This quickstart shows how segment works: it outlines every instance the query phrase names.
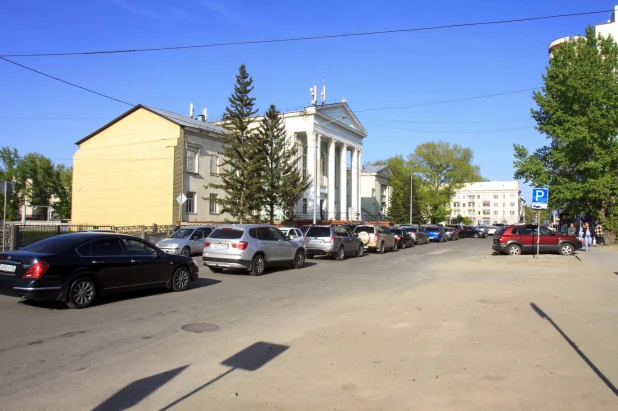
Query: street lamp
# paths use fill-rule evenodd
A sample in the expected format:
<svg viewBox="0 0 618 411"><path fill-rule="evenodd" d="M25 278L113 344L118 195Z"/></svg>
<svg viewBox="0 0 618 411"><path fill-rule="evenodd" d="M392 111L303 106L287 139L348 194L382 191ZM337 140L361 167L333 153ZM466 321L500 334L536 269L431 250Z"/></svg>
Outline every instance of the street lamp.
<svg viewBox="0 0 618 411"><path fill-rule="evenodd" d="M319 150L317 133L318 132L314 131L315 139L315 147L314 160L315 164L314 173L314 182L315 188L313 194L313 224L315 225L317 222L316 218L317 216L317 206L319 185L318 184L318 150ZM348 118L344 115L343 117L337 118L321 124L321 126L337 121ZM332 192L331 195L335 195ZM344 194L347 196L347 193Z"/></svg>

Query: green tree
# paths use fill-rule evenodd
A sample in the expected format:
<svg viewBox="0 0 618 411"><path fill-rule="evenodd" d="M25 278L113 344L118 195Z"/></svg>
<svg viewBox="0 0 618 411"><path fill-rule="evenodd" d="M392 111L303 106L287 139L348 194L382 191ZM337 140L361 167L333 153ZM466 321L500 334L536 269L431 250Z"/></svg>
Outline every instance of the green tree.
<svg viewBox="0 0 618 411"><path fill-rule="evenodd" d="M271 104L260 125L258 134L262 151L262 155L264 174L263 188L264 210L267 214L269 223L274 224L275 211L278 207L283 210L285 215L291 215L295 204L309 186L309 178L303 179L298 166L297 147L288 147L285 127L280 115L275 106Z"/></svg>
<svg viewBox="0 0 618 411"><path fill-rule="evenodd" d="M473 224L473 220L470 218L466 216L462 216L461 214L458 214L456 218L453 219L453 223L458 224L469 225Z"/></svg>
<svg viewBox="0 0 618 411"><path fill-rule="evenodd" d="M16 179L16 169L20 159L19 154L17 149L11 149L8 147L2 147L0 150L0 181L8 181L13 182L17 186ZM7 209L6 211L7 221L15 221L18 217L18 212L20 205L20 198L19 191L22 187L14 187L13 189L7 198ZM4 216L4 195L0 199L0 210L2 210L2 214L0 216Z"/></svg>
<svg viewBox="0 0 618 411"><path fill-rule="evenodd" d="M254 108L255 98L250 96L253 80L247 72L244 64L239 68L233 93L229 99L229 104L226 108L223 127L228 131L221 137L224 157L220 174L222 184L211 184L212 187L224 190L226 194L225 198L216 200L222 207L222 212L227 212L242 223L256 219L262 207L263 193L263 154L260 149L256 131L252 124L252 116L256 114L258 110Z"/></svg>
<svg viewBox="0 0 618 411"><path fill-rule="evenodd" d="M422 188L423 183L420 177L415 174L411 185L410 177L412 174L412 168L407 164L402 155L398 155L385 160L379 160L373 165L387 165L393 174L390 181L391 193L388 210L386 210L387 218L391 221L401 224L410 223L410 190L412 187L413 195L413 204L412 223L419 224L423 222L422 209L424 208L419 194Z"/></svg>
<svg viewBox="0 0 618 411"><path fill-rule="evenodd" d="M72 181L73 169L72 167L68 167L62 164L57 164L54 171L55 177L55 189L54 194L55 200L52 204L54 214L63 219L71 219L72 189Z"/></svg>
<svg viewBox="0 0 618 411"><path fill-rule="evenodd" d="M33 212L38 218L45 219L53 197L57 191L57 183L54 163L43 155L36 153L27 153L19 162L15 168L15 190L24 199L26 203L34 207Z"/></svg>
<svg viewBox="0 0 618 411"><path fill-rule="evenodd" d="M563 43L553 50L553 56L543 76L544 84L542 91L534 93L534 99L539 108L530 111L537 124L536 129L552 142L530 153L524 146L515 144L514 177L539 187L549 187L549 208L568 207L573 213L586 214L597 217L613 232L618 228L618 210L616 206L618 194L618 47L613 39L595 35L594 28L588 26L585 36Z"/></svg>
<svg viewBox="0 0 618 411"><path fill-rule="evenodd" d="M450 201L455 190L461 187L463 183L481 181L486 181L480 174L480 167L473 164L473 153L470 148L442 141L436 142L427 142L416 147L414 153L408 155L408 163L412 170L421 176L422 182L419 191L419 201L423 208L422 213L433 223L438 223L447 220L450 213Z"/></svg>

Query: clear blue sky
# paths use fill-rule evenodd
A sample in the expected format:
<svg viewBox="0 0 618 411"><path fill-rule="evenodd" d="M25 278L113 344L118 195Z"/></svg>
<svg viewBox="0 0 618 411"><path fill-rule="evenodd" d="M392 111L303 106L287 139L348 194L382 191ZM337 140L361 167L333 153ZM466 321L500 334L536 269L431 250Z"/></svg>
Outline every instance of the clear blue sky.
<svg viewBox="0 0 618 411"><path fill-rule="evenodd" d="M141 53L60 57L15 57L14 61L133 104L145 104L187 115L191 101L199 113L206 106L211 117L223 112L239 65L245 63L254 80L258 108L265 109L273 102L281 109L310 104L309 86L326 82L329 103L340 101L343 95L370 133L364 143L363 161L373 161L399 154L406 156L419 144L431 140L442 140L471 147L484 177L493 180L512 180L512 143L524 144L532 150L547 143L544 137L536 132L529 113L533 103L530 92L456 103L423 106L410 109L366 111L362 110L461 98L541 86L547 60L547 44L560 37L582 33L588 24L597 24L610 18L610 13L531 22L300 42ZM429 1L318 1L304 2L220 0L145 0L39 1L29 2L4 2L0 16L0 54L36 53L156 47L333 34L499 20L613 9L612 1L537 0L503 1L488 0L465 2L457 0ZM78 140L130 108L0 61L0 146L16 147L22 155L34 151L69 165ZM529 187L522 186L524 198L530 201Z"/></svg>

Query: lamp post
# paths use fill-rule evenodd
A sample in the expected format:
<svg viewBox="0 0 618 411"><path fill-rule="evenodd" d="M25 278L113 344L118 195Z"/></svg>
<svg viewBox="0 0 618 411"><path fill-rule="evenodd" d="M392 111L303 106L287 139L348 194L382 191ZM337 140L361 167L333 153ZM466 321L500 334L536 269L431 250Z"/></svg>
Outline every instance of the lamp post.
<svg viewBox="0 0 618 411"><path fill-rule="evenodd" d="M318 193L319 188L318 173L319 166L318 163L318 151L320 148L318 144L318 135L316 131L314 131L315 139L315 151L314 155L315 159L314 178L314 184L315 186L313 194L313 224L315 225L317 222L317 215ZM344 117L337 118L321 124L321 126L337 121L347 118L346 116L342 116ZM335 195L332 192L331 195Z"/></svg>

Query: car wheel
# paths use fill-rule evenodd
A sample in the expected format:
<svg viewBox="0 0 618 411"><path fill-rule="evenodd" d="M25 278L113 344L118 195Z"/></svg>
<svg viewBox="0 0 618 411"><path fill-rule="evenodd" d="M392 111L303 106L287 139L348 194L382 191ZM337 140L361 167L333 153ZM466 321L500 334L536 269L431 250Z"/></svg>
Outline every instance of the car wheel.
<svg viewBox="0 0 618 411"><path fill-rule="evenodd" d="M211 267L209 266L210 271L214 273L220 273L224 270L222 268L218 267Z"/></svg>
<svg viewBox="0 0 618 411"><path fill-rule="evenodd" d="M87 277L82 277L72 282L69 288L66 304L69 308L76 309L81 309L90 306L94 300L96 295L96 287L93 281Z"/></svg>
<svg viewBox="0 0 618 411"><path fill-rule="evenodd" d="M299 269L303 267L305 262L305 254L302 250L298 250L296 254L293 262L293 266L294 268Z"/></svg>
<svg viewBox="0 0 618 411"><path fill-rule="evenodd" d="M378 250L379 255L380 254L384 254L385 250L384 242L381 242L380 246Z"/></svg>
<svg viewBox="0 0 618 411"><path fill-rule="evenodd" d="M364 247L361 243L361 245L359 245L356 256L358 257L362 257L364 253Z"/></svg>
<svg viewBox="0 0 618 411"><path fill-rule="evenodd" d="M406 245L405 240L404 240L401 245L401 248L402 250L406 248Z"/></svg>
<svg viewBox="0 0 618 411"><path fill-rule="evenodd" d="M190 249L188 247L184 247L181 252L182 257L183 256L190 257L191 255Z"/></svg>
<svg viewBox="0 0 618 411"><path fill-rule="evenodd" d="M521 248L520 246L516 244L513 244L508 247L508 252L509 254L514 256L516 255L520 255L521 253Z"/></svg>
<svg viewBox="0 0 618 411"><path fill-rule="evenodd" d="M574 251L574 247L569 243L563 243L560 247L559 251L560 251L561 254L566 256L573 255Z"/></svg>
<svg viewBox="0 0 618 411"><path fill-rule="evenodd" d="M190 279L190 272L186 267L182 266L182 267L177 268L174 272L172 276L172 284L171 289L176 292L185 291L188 287Z"/></svg>
<svg viewBox="0 0 618 411"><path fill-rule="evenodd" d="M335 260L340 261L344 260L345 256L345 251L343 246L341 246L338 250L335 256Z"/></svg>
<svg viewBox="0 0 618 411"><path fill-rule="evenodd" d="M398 243L399 242L395 241L392 248L392 251L397 251L398 247Z"/></svg>
<svg viewBox="0 0 618 411"><path fill-rule="evenodd" d="M256 255L253 259L250 271L251 276L260 276L264 274L265 268L266 263L264 257L261 255Z"/></svg>

